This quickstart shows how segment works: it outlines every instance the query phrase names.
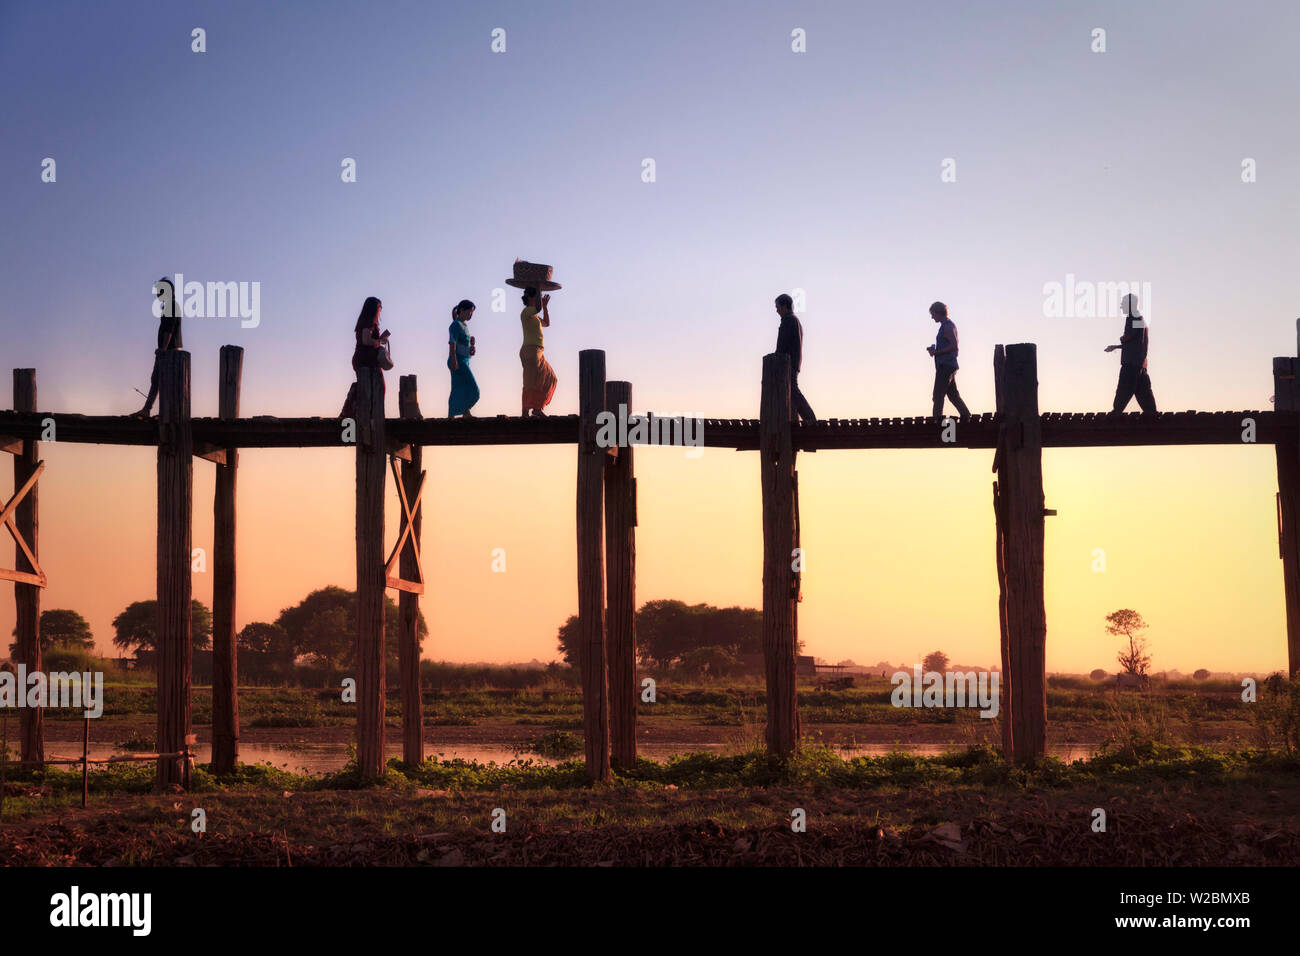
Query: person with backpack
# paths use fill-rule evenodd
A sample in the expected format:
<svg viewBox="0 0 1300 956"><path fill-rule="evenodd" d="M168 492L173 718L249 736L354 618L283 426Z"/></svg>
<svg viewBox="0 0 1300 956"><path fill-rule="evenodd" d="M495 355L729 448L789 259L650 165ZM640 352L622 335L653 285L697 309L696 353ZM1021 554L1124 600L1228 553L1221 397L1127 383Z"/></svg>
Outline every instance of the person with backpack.
<svg viewBox="0 0 1300 956"><path fill-rule="evenodd" d="M1124 332L1119 343L1107 346L1104 351L1109 352L1119 349L1121 353L1119 377L1111 414L1116 415L1123 413L1131 399L1136 396L1139 406L1144 414L1156 415L1157 409L1147 369L1148 335L1146 324L1138 309L1138 297L1131 293L1124 296L1122 306L1125 316Z"/></svg>

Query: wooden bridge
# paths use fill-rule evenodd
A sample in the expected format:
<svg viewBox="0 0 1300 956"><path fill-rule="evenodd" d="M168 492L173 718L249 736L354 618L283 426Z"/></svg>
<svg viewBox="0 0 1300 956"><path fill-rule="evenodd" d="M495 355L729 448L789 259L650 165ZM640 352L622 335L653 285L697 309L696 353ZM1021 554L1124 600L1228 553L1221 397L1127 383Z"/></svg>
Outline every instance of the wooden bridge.
<svg viewBox="0 0 1300 956"><path fill-rule="evenodd" d="M0 413L0 449L15 454L15 492L0 514L16 542L16 567L0 571L16 587L17 659L42 670L39 636L40 589L48 582L39 564L37 487L41 441L157 447L158 468L157 579L158 752L180 752L191 729L191 546L193 457L215 462L213 578L213 767L227 773L237 763L238 724L235 615L236 483L239 449L340 446L356 454L357 667L357 758L363 778L383 774L385 696L383 599L386 587L399 590L399 654L404 760L424 760L417 627L423 583L421 544L422 449L426 446L540 444L576 444L578 457L576 525L578 606L586 765L591 779L609 779L611 766L629 766L636 760L635 573L636 486L632 444L608 447L600 440L599 415L633 407L630 383L606 380L604 351L579 353L579 415L531 418L422 419L413 375L400 377L399 418L385 418L381 372L359 371L355 419L239 417L242 349L226 345L220 352L219 417L190 417L190 353L162 352L158 420L38 411L35 369L14 369L14 411ZM1279 548L1284 573L1289 671L1300 669L1300 398L1295 357L1274 358L1274 411L1173 412L1157 414L1039 413L1035 344L995 348L996 411L961 421L929 418L833 419L809 425L792 422L789 358L774 353L763 358L760 419L694 419L702 446L759 451L764 552L763 641L767 690L767 748L777 758L794 752L799 738L795 658L800 574L793 559L800 540L796 454L837 449L991 448L1002 664L1002 739L1007 758L1023 763L1043 754L1046 746L1044 561L1043 447L1273 444L1277 457ZM43 760L42 712L24 707L19 713L23 760ZM398 542L384 554L384 495L390 466L402 514ZM159 786L182 782L180 762L159 761Z"/></svg>

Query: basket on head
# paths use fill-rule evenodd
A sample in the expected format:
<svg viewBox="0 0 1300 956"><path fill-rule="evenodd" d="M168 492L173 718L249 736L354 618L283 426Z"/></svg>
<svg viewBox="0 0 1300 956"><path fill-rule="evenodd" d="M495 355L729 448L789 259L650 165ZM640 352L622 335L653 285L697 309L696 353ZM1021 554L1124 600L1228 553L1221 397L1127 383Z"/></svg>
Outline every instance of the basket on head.
<svg viewBox="0 0 1300 956"><path fill-rule="evenodd" d="M549 265L534 263L521 260L516 260L513 267L513 276L505 281L507 285L517 288L536 288L542 291L551 291L560 289L561 285L551 279L553 268Z"/></svg>

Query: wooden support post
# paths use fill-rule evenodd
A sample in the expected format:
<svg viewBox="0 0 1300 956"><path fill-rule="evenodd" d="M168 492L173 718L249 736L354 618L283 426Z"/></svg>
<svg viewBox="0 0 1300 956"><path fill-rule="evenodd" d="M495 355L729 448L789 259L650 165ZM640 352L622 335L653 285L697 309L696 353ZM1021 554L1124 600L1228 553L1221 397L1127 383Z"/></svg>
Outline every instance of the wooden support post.
<svg viewBox="0 0 1300 956"><path fill-rule="evenodd" d="M355 651L357 714L357 757L360 776L364 780L376 779L384 774L385 657L384 652L385 605L384 504L386 453L384 407L385 389L381 370L361 367L357 372L356 415L357 419L356 474L356 535L357 611Z"/></svg>
<svg viewBox="0 0 1300 956"><path fill-rule="evenodd" d="M402 590L399 595L399 658L403 737L403 760L411 766L424 761L420 661L421 644L419 632L420 600L418 593ZM419 548L422 522L422 506L417 505L410 519L410 539L401 550L399 576L406 581L424 580L415 552ZM399 405L401 418L418 420L421 416L418 404L417 379L415 375L402 375L399 384ZM424 477L422 469L422 446L413 443L409 448L409 456L401 466L402 485L409 492L419 488ZM403 533L407 526L406 513L403 509L401 522Z"/></svg>
<svg viewBox="0 0 1300 956"><path fill-rule="evenodd" d="M604 473L606 569L608 678L610 713L611 759L615 767L628 770L636 764L636 726L639 689L636 682L636 646L635 613L636 609L635 564L636 490L632 446L618 448L618 454L606 464ZM605 408L617 416L622 405L625 417L631 415L632 399L630 382L610 381L605 386Z"/></svg>
<svg viewBox="0 0 1300 956"><path fill-rule="evenodd" d="M603 488L606 451L596 445L598 415L605 408L605 353L601 350L584 350L579 352L579 427L576 524L580 665L582 682L586 770L590 781L609 780L611 776L607 663L605 633L605 603L603 513Z"/></svg>
<svg viewBox="0 0 1300 956"><path fill-rule="evenodd" d="M83 756L82 763L83 769L82 792L82 808L86 809L88 801L88 744L90 721L89 716L83 716Z"/></svg>
<svg viewBox="0 0 1300 956"><path fill-rule="evenodd" d="M40 632L40 585L28 582L15 582L16 638L15 663L25 663L28 673L43 671ZM25 707L19 710L20 760L35 761L38 768L44 763L43 708ZM35 556L39 559L39 528L38 487L34 484L17 506L13 517L17 531ZM13 369L14 411L35 413L37 409L36 369ZM13 461L14 488L16 492L29 482L37 472L39 457L38 442L26 439ZM38 571L15 542L15 571L29 575Z"/></svg>
<svg viewBox="0 0 1300 956"><path fill-rule="evenodd" d="M1006 578L1003 551L1006 521L1002 506L998 481L993 481L993 497L995 517L995 561L999 592L998 608L1000 636L1001 679L999 685L999 714L1001 730L1002 748L1005 759L1010 760L1014 751L1013 730L1013 717L1014 703L1010 681L1009 655L1010 649L1007 625L1007 601ZM994 359L995 413L1003 413L1002 388L1002 379L1005 366L1005 351L1003 345L995 345ZM995 452L994 472L999 463Z"/></svg>
<svg viewBox="0 0 1300 956"><path fill-rule="evenodd" d="M760 456L764 558L763 563L763 643L765 662L767 713L766 740L769 756L784 758L797 750L799 729L796 678L796 642L795 619L798 586L793 567L796 538L795 494L795 455L792 442L790 385L790 362L788 356L774 353L763 358L760 418Z"/></svg>
<svg viewBox="0 0 1300 956"><path fill-rule="evenodd" d="M1005 589L1007 646L1002 683L1010 689L1010 759L1023 764L1046 753L1044 550L1044 502L1041 465L1041 429L1038 409L1035 344L1007 345L1000 389L1004 419L999 431L997 454L999 464L998 499L1004 525L1001 535L1002 574Z"/></svg>
<svg viewBox="0 0 1300 956"><path fill-rule="evenodd" d="M156 742L159 753L180 752L191 729L192 640L191 636L192 478L193 471L190 392L190 353L179 350L166 350L159 355L159 438L157 464L157 737ZM184 770L177 760L167 759L158 762L157 787L183 784Z"/></svg>
<svg viewBox="0 0 1300 956"><path fill-rule="evenodd" d="M212 760L213 772L220 774L231 774L237 765L239 729L237 692L238 684L236 613L236 490L238 449L226 448L224 462L216 466L214 500L213 592ZM237 419L239 414L243 348L227 345L220 348L219 385L219 418Z"/></svg>
<svg viewBox="0 0 1300 956"><path fill-rule="evenodd" d="M1300 430L1293 429L1283 433L1275 444L1278 485L1277 502L1279 551L1283 566L1288 662L1288 673L1293 676L1300 668ZM1289 357L1275 357L1273 361L1275 411L1294 412L1300 409L1300 360Z"/></svg>

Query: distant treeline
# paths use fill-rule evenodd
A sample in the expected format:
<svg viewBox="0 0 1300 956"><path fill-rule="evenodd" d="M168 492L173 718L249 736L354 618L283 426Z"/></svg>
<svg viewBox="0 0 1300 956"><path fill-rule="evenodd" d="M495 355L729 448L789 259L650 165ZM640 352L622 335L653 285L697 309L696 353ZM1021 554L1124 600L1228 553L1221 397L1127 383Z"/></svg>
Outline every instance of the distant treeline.
<svg viewBox="0 0 1300 956"><path fill-rule="evenodd" d="M674 670L688 676L724 676L762 672L762 613L759 609L738 607L720 608L705 604L688 605L680 600L653 600L645 603L635 614L637 657L641 667L663 671ZM558 630L558 649L567 664L578 666L578 618L572 615Z"/></svg>

